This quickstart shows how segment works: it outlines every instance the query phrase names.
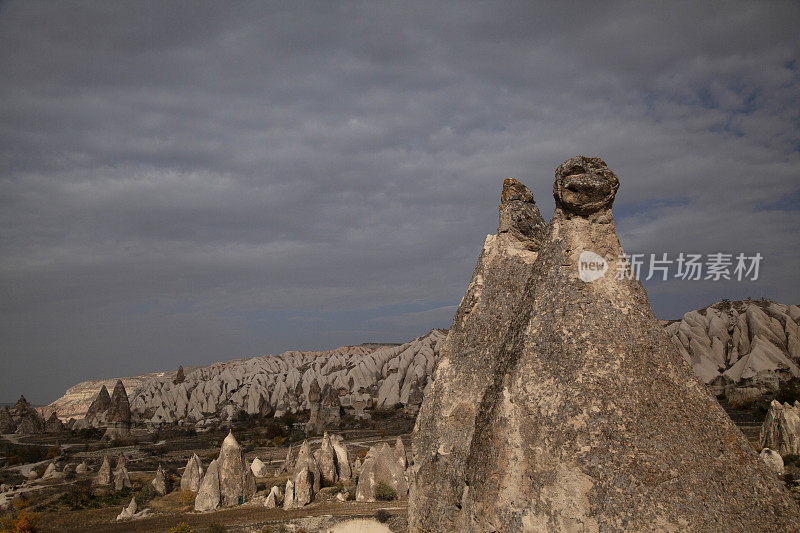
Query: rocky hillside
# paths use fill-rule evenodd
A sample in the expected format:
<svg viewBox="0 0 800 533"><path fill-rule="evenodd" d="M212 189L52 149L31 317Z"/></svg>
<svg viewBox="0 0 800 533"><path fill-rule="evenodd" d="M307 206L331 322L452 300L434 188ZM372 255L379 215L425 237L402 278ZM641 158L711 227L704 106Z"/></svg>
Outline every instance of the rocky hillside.
<svg viewBox="0 0 800 533"><path fill-rule="evenodd" d="M187 371L182 382L174 384L175 372L158 372L122 379L128 391L134 420L167 423L183 420L198 422L230 417L241 408L251 414L271 412L278 415L310 407L308 393L315 378L321 391L327 387L345 408L379 408L403 405L418 405L438 357L438 349L447 332L434 330L424 336L399 346L375 344L342 347L326 351L289 351L281 354L234 360ZM679 320L661 322L695 373L718 394L733 386L761 393L776 390L781 382L792 376L800 376L800 306L761 301L724 301L703 309L688 312ZM117 378L83 382L70 388L64 396L43 409L45 417L55 410L61 419L82 417L102 386L112 388Z"/></svg>
<svg viewBox="0 0 800 533"><path fill-rule="evenodd" d="M134 391L150 380L157 380L172 377L175 373L159 372L152 372L132 377L114 378L83 381L69 388L62 397L41 409L45 418L49 416L52 412L56 412L59 418L65 421L71 418L79 419L84 417L88 409L100 390L104 385L108 389L113 389L118 379L122 380L127 391Z"/></svg>
<svg viewBox="0 0 800 533"><path fill-rule="evenodd" d="M765 300L749 301L723 301L707 308L686 313L681 320L665 322L665 327L683 356L690 364L699 378L719 394L727 386L749 387L764 392L777 390L781 381L800 376L800 331L797 326L800 321L800 307Z"/></svg>

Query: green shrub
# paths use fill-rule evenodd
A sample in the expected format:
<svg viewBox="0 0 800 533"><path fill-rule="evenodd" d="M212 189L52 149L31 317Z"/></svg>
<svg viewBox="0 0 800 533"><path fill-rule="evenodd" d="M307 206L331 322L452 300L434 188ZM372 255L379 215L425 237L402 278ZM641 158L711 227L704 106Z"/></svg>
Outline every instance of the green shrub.
<svg viewBox="0 0 800 533"><path fill-rule="evenodd" d="M184 522L180 522L170 529L170 533L191 533L192 530L188 523Z"/></svg>
<svg viewBox="0 0 800 533"><path fill-rule="evenodd" d="M389 501L397 499L397 494L395 490L386 483L380 480L376 485L375 490L375 494L376 500L381 501Z"/></svg>
<svg viewBox="0 0 800 533"><path fill-rule="evenodd" d="M386 523L389 519L391 517L391 513L385 509L381 509L376 512L376 519L381 523Z"/></svg>
<svg viewBox="0 0 800 533"><path fill-rule="evenodd" d="M143 505L159 495L152 483L146 483L142 489L138 491L135 495L135 499L138 507Z"/></svg>

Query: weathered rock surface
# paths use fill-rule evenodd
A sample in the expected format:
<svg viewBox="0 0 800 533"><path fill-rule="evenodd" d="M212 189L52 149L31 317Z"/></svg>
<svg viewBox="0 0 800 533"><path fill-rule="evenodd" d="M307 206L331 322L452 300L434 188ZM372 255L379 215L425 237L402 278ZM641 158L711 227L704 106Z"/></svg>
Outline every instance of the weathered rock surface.
<svg viewBox="0 0 800 533"><path fill-rule="evenodd" d="M109 456L105 456L102 464L94 481L95 484L101 486L110 485L112 482L112 476L110 464L108 457Z"/></svg>
<svg viewBox="0 0 800 533"><path fill-rule="evenodd" d="M89 468L86 461L85 460L80 463L80 464L76 466L75 471L76 474L86 474L89 470Z"/></svg>
<svg viewBox="0 0 800 533"><path fill-rule="evenodd" d="M283 509L286 510L290 509L294 507L294 483L292 479L288 479L285 487L284 496Z"/></svg>
<svg viewBox="0 0 800 533"><path fill-rule="evenodd" d="M784 463L783 459L779 453L768 448L763 448L760 453L759 456L765 463L776 475L784 475Z"/></svg>
<svg viewBox="0 0 800 533"><path fill-rule="evenodd" d="M56 467L55 463L50 463L45 470L42 476L42 479L47 479L54 478L59 473Z"/></svg>
<svg viewBox="0 0 800 533"><path fill-rule="evenodd" d="M178 384L183 383L185 380L185 375L184 370L182 365L179 365L179 367L173 380L173 384L177 385Z"/></svg>
<svg viewBox="0 0 800 533"><path fill-rule="evenodd" d="M45 432L50 433L58 433L64 430L64 425L60 419L59 419L54 411L50 416L45 423Z"/></svg>
<svg viewBox="0 0 800 533"><path fill-rule="evenodd" d="M761 428L758 445L762 448L768 448L776 451L783 456L791 454L800 454L800 405L796 402L794 406L773 400Z"/></svg>
<svg viewBox="0 0 800 533"><path fill-rule="evenodd" d="M273 486L264 502L264 506L267 508L274 508L282 503L282 492L278 486Z"/></svg>
<svg viewBox="0 0 800 533"><path fill-rule="evenodd" d="M678 321L662 322L678 350L702 381L710 386L718 395L733 385L757 390L761 393L778 390L781 382L800 375L800 340L797 321L800 317L800 307L765 300L749 300L745 301L723 301L704 309L688 312ZM740 402L746 398L728 397L729 401Z"/></svg>
<svg viewBox="0 0 800 533"><path fill-rule="evenodd" d="M159 464L154 478L151 482L156 492L160 495L164 495L168 492L167 481L166 476L161 464Z"/></svg>
<svg viewBox="0 0 800 533"><path fill-rule="evenodd" d="M202 464L200 459L197 454L193 454L188 461L183 473L180 485L182 491L187 491L198 492L203 474Z"/></svg>
<svg viewBox="0 0 800 533"><path fill-rule="evenodd" d="M398 498L405 498L408 493L408 487L403 468L401 468L399 458L395 451L387 443L383 442L370 448L360 469L358 482L356 490L356 501L376 501L375 489L379 482L385 483L397 493Z"/></svg>
<svg viewBox="0 0 800 533"><path fill-rule="evenodd" d="M221 496L218 465L219 459L215 459L210 464L203 479L195 499L195 511L209 511L218 508L221 504Z"/></svg>
<svg viewBox="0 0 800 533"><path fill-rule="evenodd" d="M320 472L320 481L323 486L329 486L337 483L339 479L337 465L337 455L330 437L326 431L321 442L321 447L314 453L314 457Z"/></svg>
<svg viewBox="0 0 800 533"><path fill-rule="evenodd" d="M251 499L256 490L255 480L249 464L245 460L244 454L233 434L229 432L228 436L223 441L218 459L212 462L203 478L196 500L195 509L202 511L214 509L220 506L232 506L239 505ZM187 470L191 466L187 464Z"/></svg>
<svg viewBox="0 0 800 533"><path fill-rule="evenodd" d="M122 380L118 380L114 388L110 401L110 405L107 411L106 418L106 423L107 429L104 438L109 439L127 438L130 437L131 421L131 411L127 393Z"/></svg>
<svg viewBox="0 0 800 533"><path fill-rule="evenodd" d="M348 482L352 479L352 468L349 462L348 451L343 439L340 435L331 435L330 437L333 448L336 455L336 462L337 474L339 481Z"/></svg>
<svg viewBox="0 0 800 533"><path fill-rule="evenodd" d="M453 325L440 351L440 358L434 381L417 418L416 454L421 455L416 463L424 468L417 485L419 498L410 498L410 504L424 506L426 517L431 516L431 529L436 531L439 524L452 528L456 517L446 513L455 513L461 503L466 469L479 409L488 389L494 385L495 375L503 371L505 346L498 340L515 317L531 280L546 226L528 189L516 180L508 179L503 183L498 234L487 236L469 285L456 312ZM430 509L420 498L430 498ZM512 228L514 220L521 226L516 230Z"/></svg>
<svg viewBox="0 0 800 533"><path fill-rule="evenodd" d="M799 530L800 508L696 376L651 312L644 288L638 280L614 276L622 249L616 235L611 208L619 181L600 159L576 157L558 166L554 188L556 208L534 260L518 274L526 279L517 302L476 300L476 306L462 302L444 348L431 392L423 401L413 446L412 489L409 501L409 531L599 531L603 530L746 531ZM579 277L579 260L587 250L605 260L609 274L586 282ZM474 363L460 355L471 348L485 378L453 386L454 376L475 373ZM492 314L507 312L511 320L495 322ZM444 425L444 431L437 431L433 419ZM498 307L511 302L512 310ZM499 288L510 286L498 279Z"/></svg>
<svg viewBox="0 0 800 533"><path fill-rule="evenodd" d="M125 456L122 453L119 457L114 473L114 486L117 491L121 490L124 488L129 488L132 486L126 464Z"/></svg>
<svg viewBox="0 0 800 533"><path fill-rule="evenodd" d="M257 477L263 477L268 475L268 470L265 464L257 456L251 464L250 468L253 474Z"/></svg>
<svg viewBox="0 0 800 533"><path fill-rule="evenodd" d="M27 401L24 396L21 396L12 409L5 406L0 410L0 433L16 433L22 435L32 435L39 434L45 431L46 423L39 411L30 405Z"/></svg>
<svg viewBox="0 0 800 533"><path fill-rule="evenodd" d="M285 501L284 508L290 508L301 507L311 502L314 496L319 490L321 486L321 475L320 470L313 453L312 453L310 444L306 439L300 447L292 475L292 481L293 497L288 507Z"/></svg>
<svg viewBox="0 0 800 533"><path fill-rule="evenodd" d="M133 518L136 514L138 510L138 507L136 503L135 498L132 498L128 506L124 508L120 514L116 517L116 521Z"/></svg>

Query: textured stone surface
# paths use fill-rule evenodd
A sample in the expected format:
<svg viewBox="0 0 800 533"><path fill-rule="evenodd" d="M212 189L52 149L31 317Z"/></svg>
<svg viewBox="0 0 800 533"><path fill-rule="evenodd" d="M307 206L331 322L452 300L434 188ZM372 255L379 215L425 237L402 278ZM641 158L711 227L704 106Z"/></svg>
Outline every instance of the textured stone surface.
<svg viewBox="0 0 800 533"><path fill-rule="evenodd" d="M114 471L114 486L117 491L121 490L124 488L129 488L132 486L126 464L125 456L121 454L118 459L116 467Z"/></svg>
<svg viewBox="0 0 800 533"><path fill-rule="evenodd" d="M268 475L268 470L265 464L260 459L256 457L251 464L250 467L253 474L258 477L263 477Z"/></svg>
<svg viewBox="0 0 800 533"><path fill-rule="evenodd" d="M409 504L409 531L597 531L620 530L771 531L800 529L800 511L788 493L697 378L652 313L643 287L637 279L616 279L617 260L622 252L610 208L619 182L598 158L572 158L557 168L554 194L557 206L535 259L521 275L525 280L517 301L476 299L481 313L466 328L461 324L468 308L463 301L444 347L432 390L423 402L414 439L413 486ZM578 277L578 257L588 250L606 259L610 274L588 283ZM474 359L481 361L480 369L488 382L471 380L456 388L451 377L437 394L441 376L475 373ZM440 432L428 420L444 420L446 431ZM492 315L506 311L511 318L495 322ZM477 413L462 404L463 396L477 406ZM462 431L454 444L452 427L459 425ZM462 353L477 350L467 362ZM501 282L502 294L507 294L508 282ZM449 464L453 473L442 470L441 463ZM498 306L511 302L510 311Z"/></svg>
<svg viewBox="0 0 800 533"><path fill-rule="evenodd" d="M110 464L108 457L109 456L105 456L102 464L94 481L96 485L104 486L112 483L112 476Z"/></svg>
<svg viewBox="0 0 800 533"><path fill-rule="evenodd" d="M417 466L422 469L412 490L409 504L413 511L429 519L431 530L452 525L462 498L466 468L476 422L477 409L504 361L501 352L505 349L499 338L515 316L533 271L546 226L527 188L515 180L505 180L497 235L487 236L467 290L456 312L453 325L441 349L435 379L419 413L416 424L415 456ZM524 225L515 231L508 225L511 220L518 220Z"/></svg>
<svg viewBox="0 0 800 533"><path fill-rule="evenodd" d="M135 498L132 498L128 506L124 508L120 514L116 518L116 520L120 520L129 519L133 518L136 514L138 510L138 507L136 503Z"/></svg>
<svg viewBox="0 0 800 533"><path fill-rule="evenodd" d="M395 491L398 498L405 498L408 493L408 487L404 472L400 465L397 454L387 443L382 442L370 448L360 469L358 482L356 490L356 501L376 501L375 490L379 482L385 483Z"/></svg>
<svg viewBox="0 0 800 533"><path fill-rule="evenodd" d="M768 448L776 451L783 456L791 454L800 454L800 405L796 401L795 406L773 400L762 426L759 437L759 447Z"/></svg>
<svg viewBox="0 0 800 533"><path fill-rule="evenodd" d="M243 504L248 498L246 483L248 473L252 475L245 461L244 454L231 430L223 442L219 457L220 489L223 506L231 506Z"/></svg>
<svg viewBox="0 0 800 533"><path fill-rule="evenodd" d="M156 492L161 495L165 495L168 491L167 482L166 476L161 464L159 464L154 478L151 482Z"/></svg>
<svg viewBox="0 0 800 533"><path fill-rule="evenodd" d="M784 475L784 461L780 454L775 451L768 448L763 448L760 453L759 456L765 463L776 475Z"/></svg>
<svg viewBox="0 0 800 533"><path fill-rule="evenodd" d="M88 472L89 468L85 460L80 463L80 464L76 466L75 471L76 474L84 474Z"/></svg>
<svg viewBox="0 0 800 533"><path fill-rule="evenodd" d="M288 507L284 502L284 508L301 507L311 502L314 496L319 490L321 486L321 475L320 470L313 453L312 453L310 444L306 439L300 447L292 475L293 487L293 499Z"/></svg>
<svg viewBox="0 0 800 533"><path fill-rule="evenodd" d="M322 485L327 486L335 484L339 479L337 467L337 456L330 436L325 432L321 442L321 446L314 454L315 459L320 472L320 481Z"/></svg>
<svg viewBox="0 0 800 533"><path fill-rule="evenodd" d="M349 462L348 451L343 439L340 435L331 435L331 442L336 454L336 460L337 474L340 481L345 482L349 482L352 477L352 468Z"/></svg>
<svg viewBox="0 0 800 533"><path fill-rule="evenodd" d="M50 416L45 423L45 432L50 433L58 433L64 430L64 425L61 421L57 416L54 411Z"/></svg>
<svg viewBox="0 0 800 533"><path fill-rule="evenodd" d="M201 461L197 454L193 454L188 461L181 478L180 486L182 491L187 491L198 492L201 482L203 471Z"/></svg>
<svg viewBox="0 0 800 533"><path fill-rule="evenodd" d="M204 476L195 499L195 511L208 511L216 509L221 505L221 498L219 474L219 470L218 465L219 459L215 459L210 464Z"/></svg>

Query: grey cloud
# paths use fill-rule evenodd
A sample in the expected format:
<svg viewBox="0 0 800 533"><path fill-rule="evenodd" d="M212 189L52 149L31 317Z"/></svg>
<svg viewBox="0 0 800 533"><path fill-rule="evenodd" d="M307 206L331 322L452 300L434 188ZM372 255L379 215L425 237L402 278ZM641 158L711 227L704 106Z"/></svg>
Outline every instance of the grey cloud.
<svg viewBox="0 0 800 533"><path fill-rule="evenodd" d="M554 206L550 195L554 167L573 154L601 155L622 179L616 208L622 244L633 252L756 248L766 255L764 277L757 285L648 284L656 312L668 315L747 291L791 302L798 299L797 211L764 210L767 205L798 190L800 129L797 5L792 3L712 3L694 4L586 3L562 8L533 3L217 3L11 2L0 5L0 303L2 363L26 357L38 372L36 381L19 368L0 379L8 400L21 391L42 402L82 377L128 373L300 347L323 347L366 340L403 340L425 332L424 317L436 321L461 298L485 234L494 231L501 179L512 175L531 186L546 218Z"/></svg>

